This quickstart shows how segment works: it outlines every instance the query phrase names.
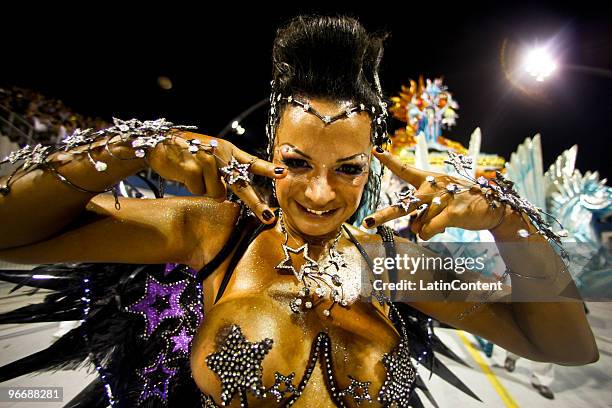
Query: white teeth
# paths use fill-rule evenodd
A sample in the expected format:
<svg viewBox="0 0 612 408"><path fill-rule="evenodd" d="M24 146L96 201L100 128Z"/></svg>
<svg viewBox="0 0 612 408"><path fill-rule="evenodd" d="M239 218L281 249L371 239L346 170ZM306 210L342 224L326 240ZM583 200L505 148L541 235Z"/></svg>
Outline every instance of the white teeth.
<svg viewBox="0 0 612 408"><path fill-rule="evenodd" d="M324 211L318 211L314 210L304 207L308 212L318 215L322 215L332 210Z"/></svg>

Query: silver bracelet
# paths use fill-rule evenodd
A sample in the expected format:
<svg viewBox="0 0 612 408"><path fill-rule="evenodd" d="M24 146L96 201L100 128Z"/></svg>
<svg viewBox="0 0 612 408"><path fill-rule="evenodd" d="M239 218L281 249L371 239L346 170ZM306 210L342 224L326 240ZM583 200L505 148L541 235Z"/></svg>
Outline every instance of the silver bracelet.
<svg viewBox="0 0 612 408"><path fill-rule="evenodd" d="M77 153L68 150L81 146L87 145L85 152L77 152L81 154L85 153L88 160L98 172L103 172L107 170L107 163L94 160L91 154L91 147L93 143L101 138L106 137L105 147L111 157L121 160L133 160L120 158L112 154L108 145L111 139L118 136L121 141L130 141L132 146L135 150L135 159L144 158L146 162L146 151L168 138L167 133L176 130L191 130L197 127L176 125L162 118L154 121L140 121L133 119L125 121L114 118L114 126L97 131L90 129L77 129L71 134L62 140L55 146L45 146L38 144L33 147L28 145L16 151L12 152L0 162L0 165L7 163L15 164L22 161L21 166L17 167L7 178L5 185L0 185L0 192L4 197L11 192L11 181L19 170L25 171L26 174L40 165L50 169L59 180L79 191L96 194L113 190L116 199L115 204L116 208L120 208L114 187L100 192L88 190L76 185L58 172L47 160L52 153L62 151L72 155Z"/></svg>
<svg viewBox="0 0 612 408"><path fill-rule="evenodd" d="M568 234L561 224L555 217L534 205L527 200L521 197L514 188L514 183L506 178L498 170L492 182L482 176L475 179L470 172L472 168L472 158L463 155L448 151L449 158L445 162L453 167L458 174L464 177L477 186L484 192L484 196L487 200L492 208L497 208L502 204L506 204L519 213L526 215L530 222L538 232L532 233L525 229L519 229L517 233L519 237L526 238L534 234L539 234L546 238L550 243L556 245L562 257L567 259L570 256L562 246L561 238L567 236ZM561 229L556 232L552 230L552 226L544 219L543 214L551 218ZM458 190L458 186L453 185L452 189L458 191L451 191L448 185L446 190L452 194L464 191ZM430 182L436 182L432 176Z"/></svg>

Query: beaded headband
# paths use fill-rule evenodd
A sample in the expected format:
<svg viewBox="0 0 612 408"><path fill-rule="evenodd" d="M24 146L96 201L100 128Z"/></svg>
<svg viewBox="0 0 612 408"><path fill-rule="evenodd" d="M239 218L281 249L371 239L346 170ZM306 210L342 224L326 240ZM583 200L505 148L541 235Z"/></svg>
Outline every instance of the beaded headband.
<svg viewBox="0 0 612 408"><path fill-rule="evenodd" d="M351 106L346 108L341 112L335 115L324 115L314 109L310 103L299 99L292 95L284 96L275 91L274 81L272 81L272 92L270 96L270 107L266 131L268 139L268 146L267 151L269 160L272 154L272 147L274 143L276 128L280 119L280 106L282 103L291 104L301 107L304 111L312 114L318 118L326 125L328 125L340 119L347 118L358 112L369 112L372 116L372 143L375 145L381 145L390 141L387 131L387 104L380 96L378 106L367 106L361 102L358 106Z"/></svg>

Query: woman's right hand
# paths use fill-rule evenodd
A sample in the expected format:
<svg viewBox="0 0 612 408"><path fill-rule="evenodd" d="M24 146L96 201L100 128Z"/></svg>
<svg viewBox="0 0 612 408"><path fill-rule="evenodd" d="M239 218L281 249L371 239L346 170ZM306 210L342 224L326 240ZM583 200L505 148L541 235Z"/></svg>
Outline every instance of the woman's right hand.
<svg viewBox="0 0 612 408"><path fill-rule="evenodd" d="M263 222L270 225L274 220L274 214L267 204L263 201L251 185L243 182L228 183L224 178L220 169L228 165L233 157L242 164L250 164L248 169L251 173L279 180L287 175L287 169L258 158L239 149L231 143L225 140L191 132L178 131L172 133L171 138L159 144L147 153L148 162L153 170L163 178L184 184L192 194L209 197L218 201L222 201L226 199L228 184L231 189L251 210ZM195 153L189 152L190 140L195 140L200 141L200 149ZM216 147L210 147L213 140L217 143Z"/></svg>

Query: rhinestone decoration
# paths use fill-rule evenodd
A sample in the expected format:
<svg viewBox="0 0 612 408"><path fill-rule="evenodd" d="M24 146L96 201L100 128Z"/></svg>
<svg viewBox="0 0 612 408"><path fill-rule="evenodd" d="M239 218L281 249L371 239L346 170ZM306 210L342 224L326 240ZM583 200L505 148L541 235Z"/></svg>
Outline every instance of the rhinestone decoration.
<svg viewBox="0 0 612 408"><path fill-rule="evenodd" d="M312 344L309 358L303 375L297 386L294 382L295 373L293 372L286 376L276 371L274 384L266 390L262 383L262 362L272 346L272 340L268 339L252 344L244 337L239 326L233 324L229 329L229 333L222 342L221 350L206 357L206 363L221 380L221 396L222 406L228 405L236 395L240 395L241 406L247 406L247 392L259 398L272 397L283 406L292 406L302 394L319 361L333 401L338 407L348 407L344 399L350 397L358 405L365 401L372 402L373 399L369 391L370 381L360 381L349 375L350 383L346 389L338 388L332 356L332 342L327 332L319 332ZM416 371L411 363L406 332L402 329L402 337L399 344L389 353L384 355L382 362L386 370L385 382L379 394L378 401L388 406L406 407L416 379ZM204 407L216 407L212 398L203 394ZM405 330L405 324L400 316L400 322Z"/></svg>
<svg viewBox="0 0 612 408"><path fill-rule="evenodd" d="M479 176L477 180L477 184L481 187L485 187L489 186L489 182L487 178L483 176Z"/></svg>
<svg viewBox="0 0 612 408"><path fill-rule="evenodd" d="M144 386L139 397L139 403L153 396L160 398L163 402L167 402L169 384L172 379L177 373L178 369L167 367L166 364L166 360L163 354L159 354L153 364L137 372L139 376L144 382Z"/></svg>
<svg viewBox="0 0 612 408"><path fill-rule="evenodd" d="M24 170L30 167L30 166L43 163L45 159L50 153L51 146L44 146L41 144L36 144L33 149L28 145L16 151L12 152L0 162L0 164L7 162L14 164L19 161L24 160L23 167Z"/></svg>
<svg viewBox="0 0 612 408"><path fill-rule="evenodd" d="M295 378L295 373L293 372L286 376L283 375L278 372L275 372L275 381L272 387L269 388L267 392L275 396L277 402L280 402L285 396L285 394L292 394L296 393L297 389L293 382L294 376Z"/></svg>
<svg viewBox="0 0 612 408"><path fill-rule="evenodd" d="M402 208L404 212L408 213L412 205L421 201L419 198L414 195L416 191L414 188L410 188L404 191L395 193L396 195L396 200L391 205Z"/></svg>
<svg viewBox="0 0 612 408"><path fill-rule="evenodd" d="M374 144L379 145L389 141L387 129L387 121L388 113L386 108L387 104L382 99L382 95L379 89L380 99L378 104L380 109L375 106L366 107L362 102L357 106L351 106L346 108L341 112L335 115L323 115L311 106L310 103L297 99L291 95L284 97L275 90L275 82L271 81L272 91L270 95L270 106L266 130L269 142L267 152L269 156L271 153L271 147L274 143L275 131L279 121L279 105L283 102L301 107L304 111L314 115L320 119L325 125L329 125L337 120L350 117L359 110L372 112L372 135Z"/></svg>
<svg viewBox="0 0 612 408"><path fill-rule="evenodd" d="M302 306L307 309L311 309L313 305L312 299L308 298L312 292L320 298L327 296L333 303L323 312L323 316L330 317L333 306L339 303L343 308L348 306L345 296L342 279L336 274L348 265L342 254L336 248L341 235L341 230L331 245L325 258L320 264L308 255L308 242L296 249L287 245L289 236L284 224L283 214L280 210L279 215L281 230L285 237L285 242L282 246L284 258L275 269L292 271L298 282L303 285L298 292L299 297L294 298L289 302L289 306L293 313L298 313L302 311ZM294 266L290 254L302 254L305 261L297 272ZM334 289L335 285L340 290ZM325 287L329 287L329 292Z"/></svg>
<svg viewBox="0 0 612 408"><path fill-rule="evenodd" d="M350 375L349 377L351 381L349 386L345 389L339 392L339 396L351 396L355 401L360 406L362 401L366 401L371 402L372 398L369 392L369 385L372 383L369 381L358 381Z"/></svg>
<svg viewBox="0 0 612 408"><path fill-rule="evenodd" d="M170 284L163 284L148 274L145 286L145 292L139 300L132 304L126 307L126 311L141 315L145 321L145 331L143 337L148 338L158 328L162 321L171 318L179 318L183 316L184 312L179 303L179 299L187 285L185 280Z"/></svg>
<svg viewBox="0 0 612 408"><path fill-rule="evenodd" d="M201 141L198 139L190 139L186 141L189 144L188 151L192 153L192 154L196 154L199 150L200 144L201 146Z"/></svg>
<svg viewBox="0 0 612 408"><path fill-rule="evenodd" d="M180 333L177 335L169 337L174 344L172 352L181 352L188 355L192 339L193 339L193 335L188 335L186 327L181 327Z"/></svg>
<svg viewBox="0 0 612 408"><path fill-rule="evenodd" d="M219 408L219 407L215 402L213 398L208 395L202 393L200 396L201 406L203 408Z"/></svg>
<svg viewBox="0 0 612 408"><path fill-rule="evenodd" d="M233 325L229 328L229 332L222 342L220 350L206 357L206 365L219 377L221 384L221 400L223 405L228 405L236 395L240 395L241 403L246 404L246 393L249 392L258 398L263 398L266 390L262 383L262 361L273 345L273 339L266 338L259 342L251 343L247 341L239 326Z"/></svg>
<svg viewBox="0 0 612 408"><path fill-rule="evenodd" d="M389 406L395 403L397 407L404 408L408 408L412 388L416 378L416 372L412 364L407 339L403 337L399 344L389 353L384 356L382 361L386 371L386 378L378 396L379 401Z"/></svg>
<svg viewBox="0 0 612 408"><path fill-rule="evenodd" d="M527 238L530 234L529 233L526 229L519 229L517 232L518 236L523 238Z"/></svg>
<svg viewBox="0 0 612 408"><path fill-rule="evenodd" d="M543 236L552 244L556 245L559 250L560 255L566 259L570 257L567 251L562 247L563 227L559 221L519 195L515 189L513 182L505 178L501 172L496 171L496 175L491 182L482 176L475 180L469 172L472 168L473 161L470 157L448 151L449 158L444 162L452 166L457 173L483 188L484 195L493 209L499 207L501 203L509 205L515 211L525 214L539 233ZM554 232L549 222L545 220L542 214L549 216L553 221L561 227L560 232ZM521 231L517 231L520 237L525 234Z"/></svg>
<svg viewBox="0 0 612 408"><path fill-rule="evenodd" d="M169 138L163 135L153 135L151 136L139 136L134 139L131 144L133 148L143 148L147 149L156 147L160 143Z"/></svg>
<svg viewBox="0 0 612 408"><path fill-rule="evenodd" d="M77 128L72 134L67 136L60 141L60 148L62 148L66 151L75 147L94 142L93 133L93 129L88 129L82 130Z"/></svg>
<svg viewBox="0 0 612 408"><path fill-rule="evenodd" d="M318 263L308 255L308 244L305 244L296 249L284 244L282 246L284 258L275 268L277 269L288 270L292 272L300 282L304 277L304 275L312 272L318 269ZM290 254L294 254L297 255L302 254L305 263L301 266L299 271L296 271Z"/></svg>
<svg viewBox="0 0 612 408"><path fill-rule="evenodd" d="M459 186L455 184L451 183L446 186L446 189L449 193L454 194L459 192L460 190Z"/></svg>
<svg viewBox="0 0 612 408"><path fill-rule="evenodd" d="M220 168L221 173L223 174L226 181L229 185L232 185L239 182L245 184L249 183L249 174L248 170L250 165L248 163L244 164L240 163L233 157L232 157L228 165Z"/></svg>

